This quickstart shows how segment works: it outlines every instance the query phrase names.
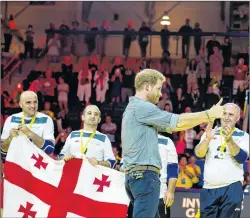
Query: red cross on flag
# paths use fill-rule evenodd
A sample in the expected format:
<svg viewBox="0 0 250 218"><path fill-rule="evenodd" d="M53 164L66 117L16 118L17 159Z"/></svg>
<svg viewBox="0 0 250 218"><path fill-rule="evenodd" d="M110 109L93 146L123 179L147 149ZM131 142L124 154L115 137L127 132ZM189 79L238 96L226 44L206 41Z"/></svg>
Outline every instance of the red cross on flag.
<svg viewBox="0 0 250 218"><path fill-rule="evenodd" d="M129 201L125 191L124 180L124 174L108 168L100 166L94 167L87 161L80 159L74 159L65 163L64 161L55 161L35 146L24 136L19 136L12 141L9 149L4 168L4 198L3 217L15 217L19 218L38 217L89 217L102 218L107 217L111 218L126 217L127 209Z"/></svg>

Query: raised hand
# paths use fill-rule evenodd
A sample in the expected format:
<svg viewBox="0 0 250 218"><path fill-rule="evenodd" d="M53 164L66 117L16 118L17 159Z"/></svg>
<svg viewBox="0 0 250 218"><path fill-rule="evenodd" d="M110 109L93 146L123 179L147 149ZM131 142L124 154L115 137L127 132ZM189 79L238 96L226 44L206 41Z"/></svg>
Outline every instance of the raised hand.
<svg viewBox="0 0 250 218"><path fill-rule="evenodd" d="M206 137L210 142L214 137L216 130L217 132L218 127L216 126L213 130L213 125L214 123L213 122L209 122L209 123L206 128Z"/></svg>
<svg viewBox="0 0 250 218"><path fill-rule="evenodd" d="M224 110L223 106L221 106L222 102L223 102L223 98L221 98L218 103L208 110L207 112L210 122L211 122L216 119L219 118L221 118Z"/></svg>

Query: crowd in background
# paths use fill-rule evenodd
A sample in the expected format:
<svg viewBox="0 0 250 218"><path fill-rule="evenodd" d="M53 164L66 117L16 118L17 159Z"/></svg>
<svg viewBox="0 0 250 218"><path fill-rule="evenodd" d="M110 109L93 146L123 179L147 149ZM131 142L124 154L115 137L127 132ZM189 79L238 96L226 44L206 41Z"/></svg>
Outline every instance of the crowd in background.
<svg viewBox="0 0 250 218"><path fill-rule="evenodd" d="M204 47L201 42L201 37L194 37L196 56L189 59L190 36L182 36L182 62L185 68L184 72L176 70L174 66L176 60L171 57L169 51L169 36L161 35L161 44L163 52L162 57L157 64L152 60L147 58L146 50L149 40L147 35L138 37L142 60L139 67L136 67L129 62L128 56L131 42L137 38L132 34L124 35L123 44L123 57L114 57L111 70L105 64L101 64L96 55L105 56L105 36L100 36L97 43L96 36L90 35L85 37L89 58L81 62L80 72L74 72L70 54L77 56L79 35L66 36L52 33L47 35L45 52L50 63L59 63L63 57L60 73L49 70L44 72L32 71L22 84L17 84L12 93L1 89L1 128L5 119L10 115L20 111L19 104L20 93L25 90L30 90L37 93L39 101L39 111L48 115L54 120L55 127L56 145L54 155L58 155L63 147L67 137L72 130L80 129L83 124L80 119L83 108L91 103L99 106L102 112L102 121L99 127L100 132L107 134L112 144L115 155L119 161L122 153L122 144L120 138L122 111L126 106L130 96L134 95L134 78L139 71L146 68L156 69L163 73L166 79L162 89L162 96L158 104L159 109L178 114L201 111L209 108L216 104L221 97L226 97L223 102L234 101L241 109L241 117L236 126L242 130L245 117L245 98L249 83L249 68L248 57L240 54L232 57L232 43L230 38L226 36L222 44L217 40L214 34ZM192 129L171 134L163 133L174 141L179 158L179 175L177 187L189 188L200 188L199 182L201 175L201 170L196 161L193 151L205 130L207 125L203 124ZM26 37L24 41L25 49L22 58L34 58L34 28L30 25L25 33ZM198 22L193 29L190 25L190 20L186 19L185 25L180 28L179 33L202 32ZM5 33L5 44L4 53L9 51L12 38L11 33ZM124 31L135 31L133 22L129 21ZM150 29L144 21L139 31L150 33ZM111 28L107 20L99 29L109 31ZM95 21L89 24L89 31L98 31ZM72 21L72 30L77 30L80 24L76 21ZM63 30L71 29L63 22L59 28ZM182 179L188 180L185 187L182 186ZM167 25L160 31L169 32ZM121 108L116 114L112 113L117 108ZM51 22L50 29L56 29ZM245 175L245 179L249 181L249 175ZM15 22L11 16L10 23ZM13 23L11 28L16 28ZM2 69L5 63L3 61Z"/></svg>

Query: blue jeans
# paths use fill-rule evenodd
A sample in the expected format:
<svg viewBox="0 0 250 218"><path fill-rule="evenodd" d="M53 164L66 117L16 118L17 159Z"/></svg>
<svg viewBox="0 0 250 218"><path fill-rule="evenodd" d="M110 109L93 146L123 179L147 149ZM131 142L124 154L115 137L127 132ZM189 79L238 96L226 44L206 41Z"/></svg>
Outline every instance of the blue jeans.
<svg viewBox="0 0 250 218"><path fill-rule="evenodd" d="M160 218L160 216L158 210L160 190L160 183L159 176L156 172L152 171L135 171L128 174L126 174L125 181L125 186L127 194L130 199L132 204L133 204L133 218Z"/></svg>

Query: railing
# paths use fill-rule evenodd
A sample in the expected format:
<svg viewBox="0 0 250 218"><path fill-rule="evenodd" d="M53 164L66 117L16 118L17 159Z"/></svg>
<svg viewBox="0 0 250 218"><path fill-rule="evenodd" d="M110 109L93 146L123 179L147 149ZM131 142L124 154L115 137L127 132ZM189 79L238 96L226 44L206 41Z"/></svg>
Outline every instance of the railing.
<svg viewBox="0 0 250 218"><path fill-rule="evenodd" d="M69 41L68 45L73 40L71 36L76 35L80 36L76 46L79 48L82 46L81 52L83 53L79 56L84 56L87 50L86 45L84 42L84 35L92 35L96 34L96 44L98 45L100 38L100 34L105 36L105 51L104 53L108 56L118 56L122 55L123 35L124 33L128 34L128 32L120 31L113 31L105 32L101 31L91 32L85 30L81 31L65 31L57 30L55 32L65 36ZM205 47L207 42L211 37L214 33L210 32L185 34L177 32L171 32L169 39L169 50L172 57L181 55L181 47L182 41L181 36L190 35L190 57L195 56L194 41L193 36L198 36L198 35L202 37L202 46ZM249 40L248 42L249 33L216 33L218 41L222 44L225 36L232 36L232 49L233 53L238 53L245 49L246 53L249 46ZM153 58L162 56L161 41L160 35L165 35L160 32L154 32L147 33L149 36L149 42L147 48L147 56ZM140 57L140 48L137 40L132 42L129 56ZM135 32L134 35L143 35L143 33ZM94 51L93 55L99 52L98 51ZM50 32L49 30L46 30L46 34Z"/></svg>
<svg viewBox="0 0 250 218"><path fill-rule="evenodd" d="M4 76L3 80L11 79L11 76L14 71L22 64L22 60L19 60L19 56L24 52L24 41L20 41L16 35L14 34L12 39L12 43L10 49L13 56L12 57L6 64L3 69L5 72L14 61L18 61L8 70L8 73ZM37 48L40 47L47 45L45 44L46 40L46 36L44 36L37 44L34 48L37 47ZM25 32L22 29L21 32L19 28L19 33ZM13 33L16 31L12 31ZM23 35L22 33L21 35ZM4 73L3 71L2 73Z"/></svg>

